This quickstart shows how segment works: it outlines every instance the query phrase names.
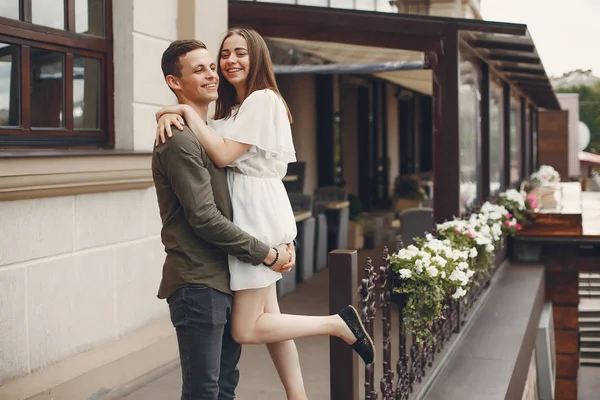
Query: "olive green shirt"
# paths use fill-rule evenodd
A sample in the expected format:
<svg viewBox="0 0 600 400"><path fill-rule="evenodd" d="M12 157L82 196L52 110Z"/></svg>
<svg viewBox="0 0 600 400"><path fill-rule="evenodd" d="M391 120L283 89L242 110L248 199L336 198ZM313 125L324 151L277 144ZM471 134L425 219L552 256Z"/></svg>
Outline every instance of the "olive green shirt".
<svg viewBox="0 0 600 400"><path fill-rule="evenodd" d="M226 293L231 293L229 286L228 253L242 261L255 265L260 264L268 254L269 246L259 241L242 230L232 223L232 206L226 179L226 171L215 166L188 127L184 127L183 131L176 131L172 138L154 149L152 161L152 169L162 222L161 238L167 253L163 268L163 274L158 293L158 298L166 298L186 284L202 284Z"/></svg>

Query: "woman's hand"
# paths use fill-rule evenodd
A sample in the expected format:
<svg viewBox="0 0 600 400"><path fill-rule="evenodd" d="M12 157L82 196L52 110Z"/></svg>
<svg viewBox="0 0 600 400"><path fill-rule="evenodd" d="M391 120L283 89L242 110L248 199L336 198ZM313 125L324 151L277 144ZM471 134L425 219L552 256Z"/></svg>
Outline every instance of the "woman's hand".
<svg viewBox="0 0 600 400"><path fill-rule="evenodd" d="M185 113L189 111L192 108L188 105L184 104L175 104L177 105L172 105L164 107L157 111L155 115L156 117L157 122L158 122L161 116L165 114L177 114L185 117Z"/></svg>
<svg viewBox="0 0 600 400"><path fill-rule="evenodd" d="M172 135L171 125L174 125L179 131L183 130L183 126L185 125L185 121L181 115L177 114L167 113L169 114L162 114L159 118L157 124L156 137L155 142L155 146L158 146L159 143L165 143L166 139L165 136L171 139Z"/></svg>

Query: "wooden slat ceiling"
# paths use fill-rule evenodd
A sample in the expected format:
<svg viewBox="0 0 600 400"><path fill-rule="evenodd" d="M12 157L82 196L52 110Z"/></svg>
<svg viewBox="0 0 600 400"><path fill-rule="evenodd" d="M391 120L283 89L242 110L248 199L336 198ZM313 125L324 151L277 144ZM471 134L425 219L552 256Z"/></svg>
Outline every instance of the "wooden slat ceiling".
<svg viewBox="0 0 600 400"><path fill-rule="evenodd" d="M551 84L531 37L527 31L525 35L516 36L468 31L461 31L460 35L463 42L473 49L479 56L487 62L492 70L502 78L512 83L520 91L527 96L540 107L551 109L560 109L559 105Z"/></svg>

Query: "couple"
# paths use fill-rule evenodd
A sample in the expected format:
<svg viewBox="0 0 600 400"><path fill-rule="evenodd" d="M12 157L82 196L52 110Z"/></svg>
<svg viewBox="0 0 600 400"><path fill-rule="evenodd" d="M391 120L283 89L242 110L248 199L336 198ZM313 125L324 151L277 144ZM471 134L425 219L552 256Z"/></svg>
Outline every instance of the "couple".
<svg viewBox="0 0 600 400"><path fill-rule="evenodd" d="M339 337L354 348L367 364L373 362L376 350L355 309L350 305L334 316L305 316L280 314L275 283L295 266L295 249L293 243L296 233L294 214L281 179L286 173L288 163L296 160L291 131L291 114L277 87L270 57L265 40L254 30L235 28L228 31L221 45L218 63L212 60L204 44L195 40L177 40L163 52L162 68L167 84L177 97L179 104L161 109L157 114L158 122L156 144L152 161L153 174L163 226L161 236L167 254L158 296L167 300L178 340L183 382L181 399L186 400L217 400L234 399L239 377L237 367L243 343L266 344L289 400L307 399L294 339L318 335L329 335ZM208 105L216 100L215 120L207 121Z"/></svg>

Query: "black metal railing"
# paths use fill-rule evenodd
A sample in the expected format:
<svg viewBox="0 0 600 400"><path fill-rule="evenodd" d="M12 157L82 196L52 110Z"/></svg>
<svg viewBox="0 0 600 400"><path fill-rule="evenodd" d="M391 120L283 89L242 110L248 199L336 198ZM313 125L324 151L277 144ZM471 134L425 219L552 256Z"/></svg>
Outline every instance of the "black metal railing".
<svg viewBox="0 0 600 400"><path fill-rule="evenodd" d="M384 247L380 266L376 268L371 258L367 259L358 289L359 310L365 327L373 338L377 337L376 321L379 311L381 336L377 362L381 362L383 368L377 388L376 384L375 364L364 365L364 400L408 400L418 393L435 363L436 359L455 334L460 331L472 308L489 285L493 275L506 255L503 245L496 253L493 267L489 272L477 271L473 277L467 296L460 300L446 299L442 318L434 322L431 328L433 339L430 344L419 345L413 332L408 332L403 322L403 311L407 300L406 296L393 293L393 276L388 249ZM331 372L336 374L336 381L332 380L331 393L331 400L358 399L358 393L349 393L349 387L357 388L356 374L349 365L347 356L342 359L338 353L332 352L330 363ZM330 264L339 266L330 272L330 298L332 302L340 303L336 298L354 299L349 292L354 288L334 284L338 278L357 273L358 266L347 265L346 268L340 268L340 263L335 261L336 257L342 255L330 253ZM398 357L394 364L392 358L392 345L398 345ZM398 325L398 336L394 337L392 326L394 319ZM346 346L340 351L351 351ZM403 246L399 241L398 250Z"/></svg>

